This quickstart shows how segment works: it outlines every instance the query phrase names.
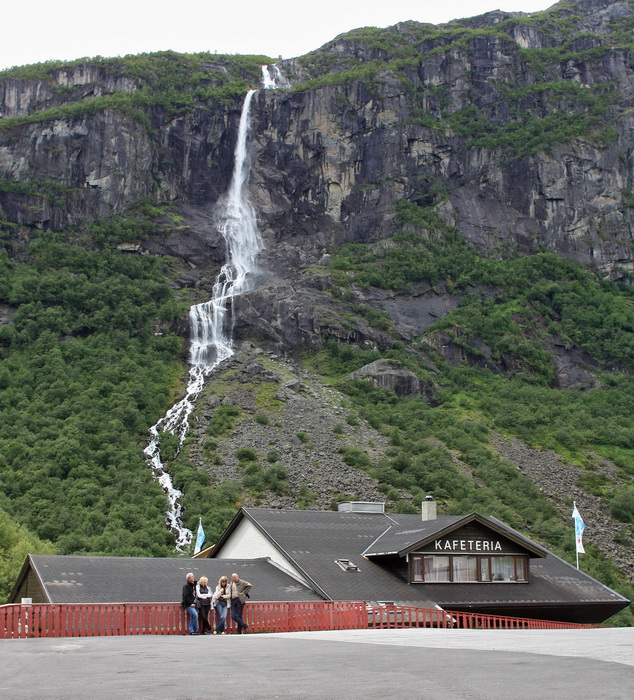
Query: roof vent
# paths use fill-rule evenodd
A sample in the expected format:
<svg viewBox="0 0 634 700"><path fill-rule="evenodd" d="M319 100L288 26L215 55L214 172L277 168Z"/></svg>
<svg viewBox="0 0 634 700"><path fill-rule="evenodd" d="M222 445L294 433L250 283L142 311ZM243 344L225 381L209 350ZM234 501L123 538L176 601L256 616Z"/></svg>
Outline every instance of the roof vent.
<svg viewBox="0 0 634 700"><path fill-rule="evenodd" d="M351 562L350 560L346 559L338 559L334 561L337 565L345 571L359 571L358 567Z"/></svg>
<svg viewBox="0 0 634 700"><path fill-rule="evenodd" d="M422 502L421 510L422 520L426 521L437 520L437 503L433 500L433 496L427 494L425 501Z"/></svg>
<svg viewBox="0 0 634 700"><path fill-rule="evenodd" d="M342 502L338 504L338 511L341 512L368 513L385 513L385 503L371 502Z"/></svg>

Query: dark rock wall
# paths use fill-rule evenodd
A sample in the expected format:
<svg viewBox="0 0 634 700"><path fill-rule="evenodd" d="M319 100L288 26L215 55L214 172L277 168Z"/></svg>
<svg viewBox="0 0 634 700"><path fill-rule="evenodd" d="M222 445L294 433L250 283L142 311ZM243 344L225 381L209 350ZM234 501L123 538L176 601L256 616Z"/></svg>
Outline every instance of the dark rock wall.
<svg viewBox="0 0 634 700"><path fill-rule="evenodd" d="M579 29L569 51L587 51L586 58L560 61L556 78L588 89L605 84L617 97L605 116L615 133L605 143L582 137L519 158L501 147L473 146L468 136L448 126L446 115L474 105L494 125L506 125L518 109L547 116L554 109L572 109L566 94L555 100L530 90L509 101L500 99L500 86L529 87L537 80L522 50L556 48L560 39L537 24L515 21L513 14L494 12L453 25L471 29L503 25L505 34L477 33L441 52L442 37L415 39L419 60L396 71L387 69L389 52L343 35L319 51L360 66L369 61L386 61L386 70L333 85L297 90L260 91L253 101L251 125L251 193L266 246L260 288L238 305L237 332L248 336L248 328L277 345L293 347L324 332L370 347L387 347L394 341L370 328L345 328L305 268L317 265L332 248L346 242L380 241L394 233L395 203L403 198L435 210L481 253L501 257L550 250L595 267L615 279L634 269L633 239L634 215L630 192L634 191L634 55L623 48L592 53L609 21L634 14L630 3L588 0L569 9ZM0 215L23 229L61 229L90 219L124 213L141 198L179 205L187 224L146 241L150 252L176 254L200 272L183 276L183 284L208 284L222 258L223 246L215 227L214 207L229 185L241 100L230 103L203 104L175 117L158 106L145 108L145 121L115 108L18 125L0 132L0 178L10 182L55 182L55 198L38 192L0 187ZM131 92L138 87L132 78L109 74L90 64L55 71L51 81L0 79L0 114L19 117L64 104L65 99ZM424 315L407 299L385 300L403 338L425 330ZM281 64L296 84L318 75L297 59ZM414 36L415 23L403 23L388 30L396 37ZM441 293L434 302L438 308L452 308L456 301ZM440 185L445 197L433 195Z"/></svg>

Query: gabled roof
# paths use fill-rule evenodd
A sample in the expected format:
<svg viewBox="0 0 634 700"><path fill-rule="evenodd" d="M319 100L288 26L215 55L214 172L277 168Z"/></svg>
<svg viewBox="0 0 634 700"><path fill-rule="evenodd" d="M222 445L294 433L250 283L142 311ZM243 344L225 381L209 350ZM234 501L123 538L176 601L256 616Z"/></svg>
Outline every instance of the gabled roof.
<svg viewBox="0 0 634 700"><path fill-rule="evenodd" d="M464 516L440 516L434 520L423 521L416 515L417 522L392 525L383 533L363 552L364 556L373 557L392 555L404 556L411 552L423 549L434 540L444 537L456 530L472 523L477 523L489 529L498 535L511 541L535 556L544 557L548 554L546 550L495 518L490 518L474 513Z"/></svg>
<svg viewBox="0 0 634 700"><path fill-rule="evenodd" d="M300 573L313 589L328 600L409 601L417 605L433 607L435 603L426 596L424 588L411 587L404 578L389 569L364 558L362 553L386 528L395 523L392 516L381 513L374 513L242 508L212 552L211 557L221 557L223 547L242 520L246 518L285 554L287 559ZM343 559L348 560L358 567L358 571L345 570L336 562Z"/></svg>
<svg viewBox="0 0 634 700"><path fill-rule="evenodd" d="M293 601L320 600L319 596L266 558L246 560L228 560L173 558L148 558L85 556L29 555L14 591L14 595L30 571L36 576L49 602L58 603L180 602L182 589L187 572L193 572L196 578L206 575L214 588L221 575L230 576L234 571L254 585L250 598L255 601Z"/></svg>
<svg viewBox="0 0 634 700"><path fill-rule="evenodd" d="M331 600L389 601L426 607L440 606L446 609L481 609L490 612L504 609L504 614L564 620L564 609L570 608L577 621L601 621L627 605L627 599L554 555L495 518L481 516L475 513L465 516L441 516L432 521L422 521L420 515L401 514L305 511L247 508L241 510L215 547L211 556L221 559L223 547L236 529L245 519L282 552L288 564L297 570L314 591ZM530 561L529 583L444 583L408 584L406 554L439 537L443 537L469 523L477 523L510 540L534 556ZM344 558L357 567L357 571L346 570L336 563ZM549 607L556 611L549 615Z"/></svg>

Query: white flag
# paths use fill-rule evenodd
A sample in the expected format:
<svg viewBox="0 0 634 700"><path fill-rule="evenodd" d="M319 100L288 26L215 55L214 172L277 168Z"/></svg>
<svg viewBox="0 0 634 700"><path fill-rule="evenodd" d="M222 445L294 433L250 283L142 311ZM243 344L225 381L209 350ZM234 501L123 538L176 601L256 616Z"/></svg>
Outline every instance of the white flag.
<svg viewBox="0 0 634 700"><path fill-rule="evenodd" d="M582 537L585 526L584 522L580 515L575 503L573 501L573 509L572 516L574 520L576 541L576 553L585 553L582 541Z"/></svg>
<svg viewBox="0 0 634 700"><path fill-rule="evenodd" d="M194 555L200 552L203 544L205 540L205 536L203 528L201 519L199 519L199 525L196 540L194 551Z"/></svg>

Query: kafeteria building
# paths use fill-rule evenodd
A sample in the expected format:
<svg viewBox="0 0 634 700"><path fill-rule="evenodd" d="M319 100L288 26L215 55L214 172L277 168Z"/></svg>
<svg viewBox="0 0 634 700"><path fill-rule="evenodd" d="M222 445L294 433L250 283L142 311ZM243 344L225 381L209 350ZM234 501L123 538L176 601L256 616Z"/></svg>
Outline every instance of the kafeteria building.
<svg viewBox="0 0 634 700"><path fill-rule="evenodd" d="M628 600L495 518L472 514L461 516L437 516L435 502L425 501L422 515L385 513L383 503L342 503L336 512L242 508L209 554L215 560L267 557L325 600L361 600L521 617L587 623L601 622L628 605Z"/></svg>
<svg viewBox="0 0 634 700"><path fill-rule="evenodd" d="M628 600L498 520L473 513L465 516L436 516L436 503L425 501L421 515L385 513L383 503L342 503L337 512L242 508L205 559L28 555L9 602L30 598L35 602L80 603L161 602L178 601L186 572L207 576L213 586L221 576L235 572L254 585L251 597L253 601L289 601L344 600L384 603L541 619L588 623L601 622L630 604Z"/></svg>

